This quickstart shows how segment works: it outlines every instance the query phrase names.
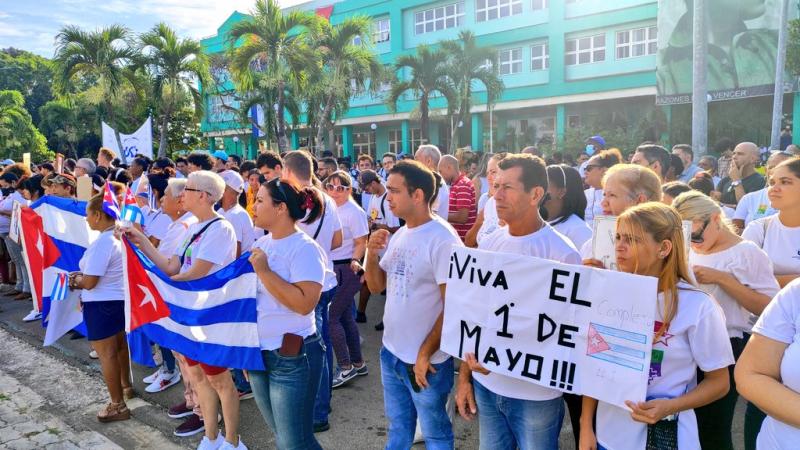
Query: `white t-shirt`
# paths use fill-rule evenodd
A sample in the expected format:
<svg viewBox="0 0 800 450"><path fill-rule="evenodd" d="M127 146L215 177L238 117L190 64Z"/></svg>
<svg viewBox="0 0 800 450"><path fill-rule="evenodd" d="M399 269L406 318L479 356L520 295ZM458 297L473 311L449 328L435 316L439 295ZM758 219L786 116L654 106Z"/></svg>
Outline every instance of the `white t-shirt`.
<svg viewBox="0 0 800 450"><path fill-rule="evenodd" d="M508 227L501 228L484 238L479 245L479 249L488 251L518 254L537 257L569 264L581 264L580 256L574 246L567 238L556 231L547 223L537 231L525 236L513 236L509 234ZM538 401L550 400L562 396L561 391L549 388L493 372L488 375L472 372L473 378L493 393L511 398ZM531 297L526 301L537 301L538 299Z"/></svg>
<svg viewBox="0 0 800 450"><path fill-rule="evenodd" d="M692 266L701 266L719 270L731 274L742 284L754 290L771 298L780 290L779 286L773 274L772 265L767 254L752 242L744 240L738 244L719 252L711 254L699 254L690 249L689 261ZM725 315L729 337L742 338L745 332L750 333L749 319L751 314L717 284L702 284L698 286L718 301Z"/></svg>
<svg viewBox="0 0 800 450"><path fill-rule="evenodd" d="M488 200L490 198L487 191L487 193L483 193L480 197L478 201L477 209L479 213L480 212L483 211Z"/></svg>
<svg viewBox="0 0 800 450"><path fill-rule="evenodd" d="M385 191L383 195L373 195L367 210L367 217L372 220L373 223L382 224L392 228L400 226L399 218L392 212L387 200L386 199L388 191Z"/></svg>
<svg viewBox="0 0 800 450"><path fill-rule="evenodd" d="M354 240L369 235L367 217L366 213L351 199L348 199L346 203L338 207L337 211L342 227L343 238L342 245L338 248L333 250L331 254L334 261L349 259L353 258Z"/></svg>
<svg viewBox="0 0 800 450"><path fill-rule="evenodd" d="M434 202L432 207L432 211L442 218L447 220L449 213L449 194L450 192L449 187L446 182L442 181L440 184L438 194Z"/></svg>
<svg viewBox="0 0 800 450"><path fill-rule="evenodd" d="M780 221L779 214L755 220L742 232L742 237L755 243L766 252L772 262L775 275L785 275L800 274L800 227L787 227Z"/></svg>
<svg viewBox="0 0 800 450"><path fill-rule="evenodd" d="M241 245L241 254L249 250L256 238L254 232L253 223L248 212L238 203L228 210L220 210L221 213L232 225L236 235L236 239Z"/></svg>
<svg viewBox="0 0 800 450"><path fill-rule="evenodd" d="M590 187L584 191L587 202L585 213L585 222L591 227L595 216L603 215L602 203L603 197L603 190Z"/></svg>
<svg viewBox="0 0 800 450"><path fill-rule="evenodd" d="M158 250L161 254L169 258L174 254L179 244L183 242L187 238L186 233L188 229L192 224L197 223L197 218L187 211L186 213L175 221L170 223L168 227L164 238L160 240Z"/></svg>
<svg viewBox="0 0 800 450"><path fill-rule="evenodd" d="M295 283L303 281L311 281L322 285L325 277L326 256L318 243L305 233L297 232L281 239L273 239L271 235L264 236L255 242L252 248L258 248L266 253L270 270L289 283ZM280 348L284 333L291 333L304 337L311 335L316 331L314 310L304 316L291 310L278 301L259 280L257 284L257 323L261 350L274 350Z"/></svg>
<svg viewBox="0 0 800 450"><path fill-rule="evenodd" d="M215 216L208 220L190 225L181 244L176 247L174 255L180 257L185 254L184 260L180 270L181 273L189 270L195 260L204 260L213 264L207 275L212 274L235 260L235 254L237 242L235 232L231 224L223 218L213 223L190 243L188 241L206 225L211 221L222 216Z"/></svg>
<svg viewBox="0 0 800 450"><path fill-rule="evenodd" d="M484 238L491 234L500 227L499 223L499 219L497 215L496 202L493 196L486 201L486 204L483 210L484 219L480 229L479 230L476 237L476 241L480 244Z"/></svg>
<svg viewBox="0 0 800 450"><path fill-rule="evenodd" d="M795 392L800 392L800 280L794 280L785 287L769 304L753 328L753 332L774 340L788 345L782 357L780 371L782 384ZM796 449L800 438L800 429L794 427L768 416L762 424L757 440L757 449L762 450L791 450Z"/></svg>
<svg viewBox="0 0 800 450"><path fill-rule="evenodd" d="M695 388L697 384L697 367L706 372L728 367L735 363L725 324L724 314L718 304L707 294L685 283L680 283L677 313L666 331L653 346L647 398L676 398ZM647 425L631 419L629 410L599 401L596 418L597 442L609 450L645 449L646 445ZM679 412L678 418L678 449L700 449L696 417L692 409ZM663 295L659 293L656 314L656 329L660 329L663 321L664 302Z"/></svg>
<svg viewBox="0 0 800 450"><path fill-rule="evenodd" d="M148 207L143 208L144 218L145 216L144 223L142 230L147 237L153 237L159 240L159 241L165 238L169 226L172 222L170 218L159 209L152 210Z"/></svg>
<svg viewBox="0 0 800 450"><path fill-rule="evenodd" d="M323 293L335 288L338 284L333 268L331 253L333 237L336 231L342 230L342 226L337 212L337 208L334 200L326 194L320 191L324 202L324 213L313 222L309 224L304 223L302 220L297 222L298 227L312 238L317 234L316 240L325 253L326 259L326 278L323 287Z"/></svg>
<svg viewBox="0 0 800 450"><path fill-rule="evenodd" d="M383 345L393 354L405 363L415 364L420 347L432 329L443 309L443 302L439 286L447 282L452 247L463 245L455 230L440 218L435 216L431 221L413 228L402 227L396 232L390 241L387 249L379 264L386 273L387 287L386 301L383 319L384 326ZM450 357L438 349L431 357L431 363L440 364Z"/></svg>
<svg viewBox="0 0 800 450"><path fill-rule="evenodd" d="M575 214L571 214L567 220L552 226L560 233L569 238L576 248L580 249L587 241L591 241L593 234L592 228L583 220Z"/></svg>
<svg viewBox="0 0 800 450"><path fill-rule="evenodd" d="M745 194L737 205L732 219L744 220L745 227L754 220L773 215L779 212L772 208L767 193L767 187L763 189Z"/></svg>
<svg viewBox="0 0 800 450"><path fill-rule="evenodd" d="M79 263L79 268L84 275L99 276L98 284L91 290L83 289L81 293L81 302L124 301L123 267L121 242L114 237L113 229L102 232L86 249Z"/></svg>
<svg viewBox="0 0 800 450"><path fill-rule="evenodd" d="M28 205L28 203L20 193L20 192L16 190L1 200L0 201L0 210L9 213L13 212L13 205L15 201L20 203L23 207ZM8 234L10 231L11 216L0 215L0 234Z"/></svg>

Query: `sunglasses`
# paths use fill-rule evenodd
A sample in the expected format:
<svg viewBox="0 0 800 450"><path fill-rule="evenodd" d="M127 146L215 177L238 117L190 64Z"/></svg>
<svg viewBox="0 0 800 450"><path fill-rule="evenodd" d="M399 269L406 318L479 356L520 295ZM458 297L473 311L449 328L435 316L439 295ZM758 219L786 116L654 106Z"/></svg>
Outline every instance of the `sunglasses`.
<svg viewBox="0 0 800 450"><path fill-rule="evenodd" d="M697 244L702 244L704 241L704 234L710 222L710 218L704 221L702 228L698 231L692 233L690 239L692 243Z"/></svg>
<svg viewBox="0 0 800 450"><path fill-rule="evenodd" d="M193 188L185 187L184 186L184 191L189 191L193 192L204 193L209 194L205 191Z"/></svg>
<svg viewBox="0 0 800 450"><path fill-rule="evenodd" d="M326 191L344 192L350 187L348 186L340 185L336 185L329 183L325 185Z"/></svg>

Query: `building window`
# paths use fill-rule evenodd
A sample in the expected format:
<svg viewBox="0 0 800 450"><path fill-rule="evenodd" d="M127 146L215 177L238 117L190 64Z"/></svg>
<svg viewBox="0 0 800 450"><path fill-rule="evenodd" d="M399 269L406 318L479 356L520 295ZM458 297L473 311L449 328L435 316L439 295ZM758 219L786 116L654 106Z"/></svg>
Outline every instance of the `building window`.
<svg viewBox="0 0 800 450"><path fill-rule="evenodd" d="M616 55L617 59L622 59L657 54L657 26L651 26L618 32L616 34Z"/></svg>
<svg viewBox="0 0 800 450"><path fill-rule="evenodd" d="M605 34L598 35L578 38L567 39L566 44L566 65L571 66L605 61Z"/></svg>
<svg viewBox="0 0 800 450"><path fill-rule="evenodd" d="M549 68L549 47L548 43L542 43L531 46L531 70L536 71L545 70Z"/></svg>
<svg viewBox="0 0 800 450"><path fill-rule="evenodd" d="M217 123L235 120L237 112L230 108L239 108L239 103L232 94L226 94L224 95L213 95L208 97L208 123Z"/></svg>
<svg viewBox="0 0 800 450"><path fill-rule="evenodd" d="M423 142L421 134L421 130L418 128L411 128L410 133L411 143L410 150L413 154L419 146L428 142Z"/></svg>
<svg viewBox="0 0 800 450"><path fill-rule="evenodd" d="M376 43L390 42L390 19L381 19L374 22L373 31L373 41Z"/></svg>
<svg viewBox="0 0 800 450"><path fill-rule="evenodd" d="M522 13L522 0L476 0L476 22L482 22L510 16L520 14Z"/></svg>
<svg viewBox="0 0 800 450"><path fill-rule="evenodd" d="M376 153L376 139L374 131L366 131L368 132L354 133L353 136L353 149L355 154L359 155L364 154L368 154L374 157Z"/></svg>
<svg viewBox="0 0 800 450"><path fill-rule="evenodd" d="M397 154L401 153L402 147L402 130L398 129L393 130L389 130L388 139L388 151Z"/></svg>
<svg viewBox="0 0 800 450"><path fill-rule="evenodd" d="M579 115L569 115L567 118L567 127L571 129L578 128L581 126L581 119Z"/></svg>
<svg viewBox="0 0 800 450"><path fill-rule="evenodd" d="M458 2L433 8L415 13L415 34L419 35L426 33L457 27L462 25L464 17L464 2Z"/></svg>
<svg viewBox="0 0 800 450"><path fill-rule="evenodd" d="M511 49L501 50L498 52L499 70L500 75L508 75L518 73L522 71L522 63L521 48Z"/></svg>
<svg viewBox="0 0 800 450"><path fill-rule="evenodd" d="M532 0L532 8L534 11L543 10L548 8L548 0Z"/></svg>

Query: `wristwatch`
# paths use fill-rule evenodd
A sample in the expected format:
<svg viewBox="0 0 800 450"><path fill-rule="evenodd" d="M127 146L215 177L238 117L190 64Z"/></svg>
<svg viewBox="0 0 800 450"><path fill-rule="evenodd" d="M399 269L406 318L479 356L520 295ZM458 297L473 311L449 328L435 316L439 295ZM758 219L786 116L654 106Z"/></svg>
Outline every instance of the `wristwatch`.
<svg viewBox="0 0 800 450"><path fill-rule="evenodd" d="M742 184L741 180L734 180L736 181L732 181L731 184L732 187L736 187Z"/></svg>

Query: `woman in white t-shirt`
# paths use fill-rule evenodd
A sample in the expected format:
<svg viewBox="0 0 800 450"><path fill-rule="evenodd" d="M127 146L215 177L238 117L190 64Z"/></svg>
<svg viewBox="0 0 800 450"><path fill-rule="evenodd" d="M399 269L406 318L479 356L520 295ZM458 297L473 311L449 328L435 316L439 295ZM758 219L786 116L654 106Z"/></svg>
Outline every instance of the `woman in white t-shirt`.
<svg viewBox="0 0 800 450"><path fill-rule="evenodd" d="M626 401L627 409L612 405L584 396L579 445L581 449L605 449L609 450L659 448L700 449L695 409L723 397L729 388L727 367L735 362L726 335L724 314L720 308L709 295L691 285L680 216L670 207L654 201L626 210L617 220L616 257L620 271L658 278L658 296L654 337L646 401ZM703 372L703 380L697 383L697 369ZM596 435L591 426L596 413Z"/></svg>
<svg viewBox="0 0 800 450"><path fill-rule="evenodd" d="M795 280L782 289L763 312L753 328L753 334L739 360L736 370L736 379L739 393L769 415L762 424L757 437L757 449L762 450L789 450L796 449L800 440L800 281Z"/></svg>
<svg viewBox="0 0 800 450"><path fill-rule="evenodd" d="M592 238L592 230L584 220L586 205L586 198L582 189L582 181L577 170L567 165L562 164L547 166L548 188L542 208L543 215L554 229L569 239L578 250Z"/></svg>
<svg viewBox="0 0 800 450"><path fill-rule="evenodd" d="M214 211L213 207L222 197L226 184L219 175L210 171L201 170L189 174L183 193L183 204L199 221L187 228L186 237L171 256L162 255L143 234L134 228L125 230L126 236L160 269L175 281L189 281L202 278L221 269L235 260L237 244L235 232L230 223ZM190 414L184 423L175 430L178 436L195 434L199 429L206 432L201 444L200 448L217 448L227 442L231 448L242 450L247 448L238 436L239 414L239 396L228 368L213 366L183 356L188 370L183 376L188 378L198 394L201 410ZM216 419L221 404L226 436L221 434ZM192 409L184 403L182 413L191 413ZM204 423L197 412L211 419Z"/></svg>
<svg viewBox="0 0 800 450"><path fill-rule="evenodd" d="M760 315L780 288L773 275L772 265L767 254L753 243L738 236L717 203L709 197L697 191L691 191L678 195L672 204L683 220L692 221L691 247L689 262L700 288L717 300L725 315L727 329L734 358L738 359L749 336L751 314ZM733 449L731 430L737 398L733 373L734 366L729 366L729 378L731 388L725 397L696 410L701 446L710 449Z"/></svg>
<svg viewBox="0 0 800 450"><path fill-rule="evenodd" d="M86 209L86 220L90 228L101 233L87 248L79 263L80 272L70 274L69 285L71 289L82 289L81 298L84 320L87 331L87 338L98 355L104 380L108 389L111 402L96 415L99 422L109 422L130 419L130 412L125 403L125 397L132 398L132 389L129 383L130 376L128 358L128 349L124 329L125 325L124 312L124 291L121 242L114 236L115 220L102 209L103 195L97 195L88 202Z"/></svg>
<svg viewBox="0 0 800 450"><path fill-rule="evenodd" d="M601 204L604 198L603 185L604 178L608 169L622 162L622 156L618 150L614 149L610 150L605 150L591 157L587 162L584 168L584 183L589 186L584 192L587 201L584 219L591 227L595 216L603 215L603 209Z"/></svg>
<svg viewBox="0 0 800 450"><path fill-rule="evenodd" d="M741 233L752 221L758 219L776 214L777 212L772 206L768 196L769 185L757 191L747 193L738 201L732 221L737 230ZM783 151L774 151L768 159L765 168L765 173L768 181L771 177L771 172L776 166L785 161L794 157L793 154Z"/></svg>
<svg viewBox="0 0 800 450"><path fill-rule="evenodd" d="M342 171L337 171L327 177L324 183L325 190L336 203L338 216L342 226L342 245L331 252L334 270L338 280L338 286L329 309L329 330L339 369L332 381L332 388L338 388L359 375L367 375L368 371L361 353L360 335L353 312L355 294L360 291L361 285L360 276L363 272L362 262L366 249L367 237L369 233L367 215L352 198L352 185L349 173Z"/></svg>
<svg viewBox="0 0 800 450"><path fill-rule="evenodd" d="M259 281L257 288L258 332L266 371L249 371L250 383L260 412L275 435L277 448L321 449L313 434L313 416L314 402L319 386L324 355L320 335L316 327L315 309L320 298L326 274L326 254L314 239L299 228L296 223L306 217L307 221L314 222L322 211L323 203L318 191L312 187L298 188L294 185L275 179L262 185L257 194L254 219L257 226L270 232L254 244L250 259Z"/></svg>
<svg viewBox="0 0 800 450"><path fill-rule="evenodd" d="M479 201L478 213L474 225L465 236L465 242L467 246L476 248L481 240L490 234L500 226L500 222L497 214L495 201L493 197L494 193L494 179L497 174L499 162L508 154L503 152L492 155L487 162L486 179L486 183L488 187L488 191L482 195Z"/></svg>

